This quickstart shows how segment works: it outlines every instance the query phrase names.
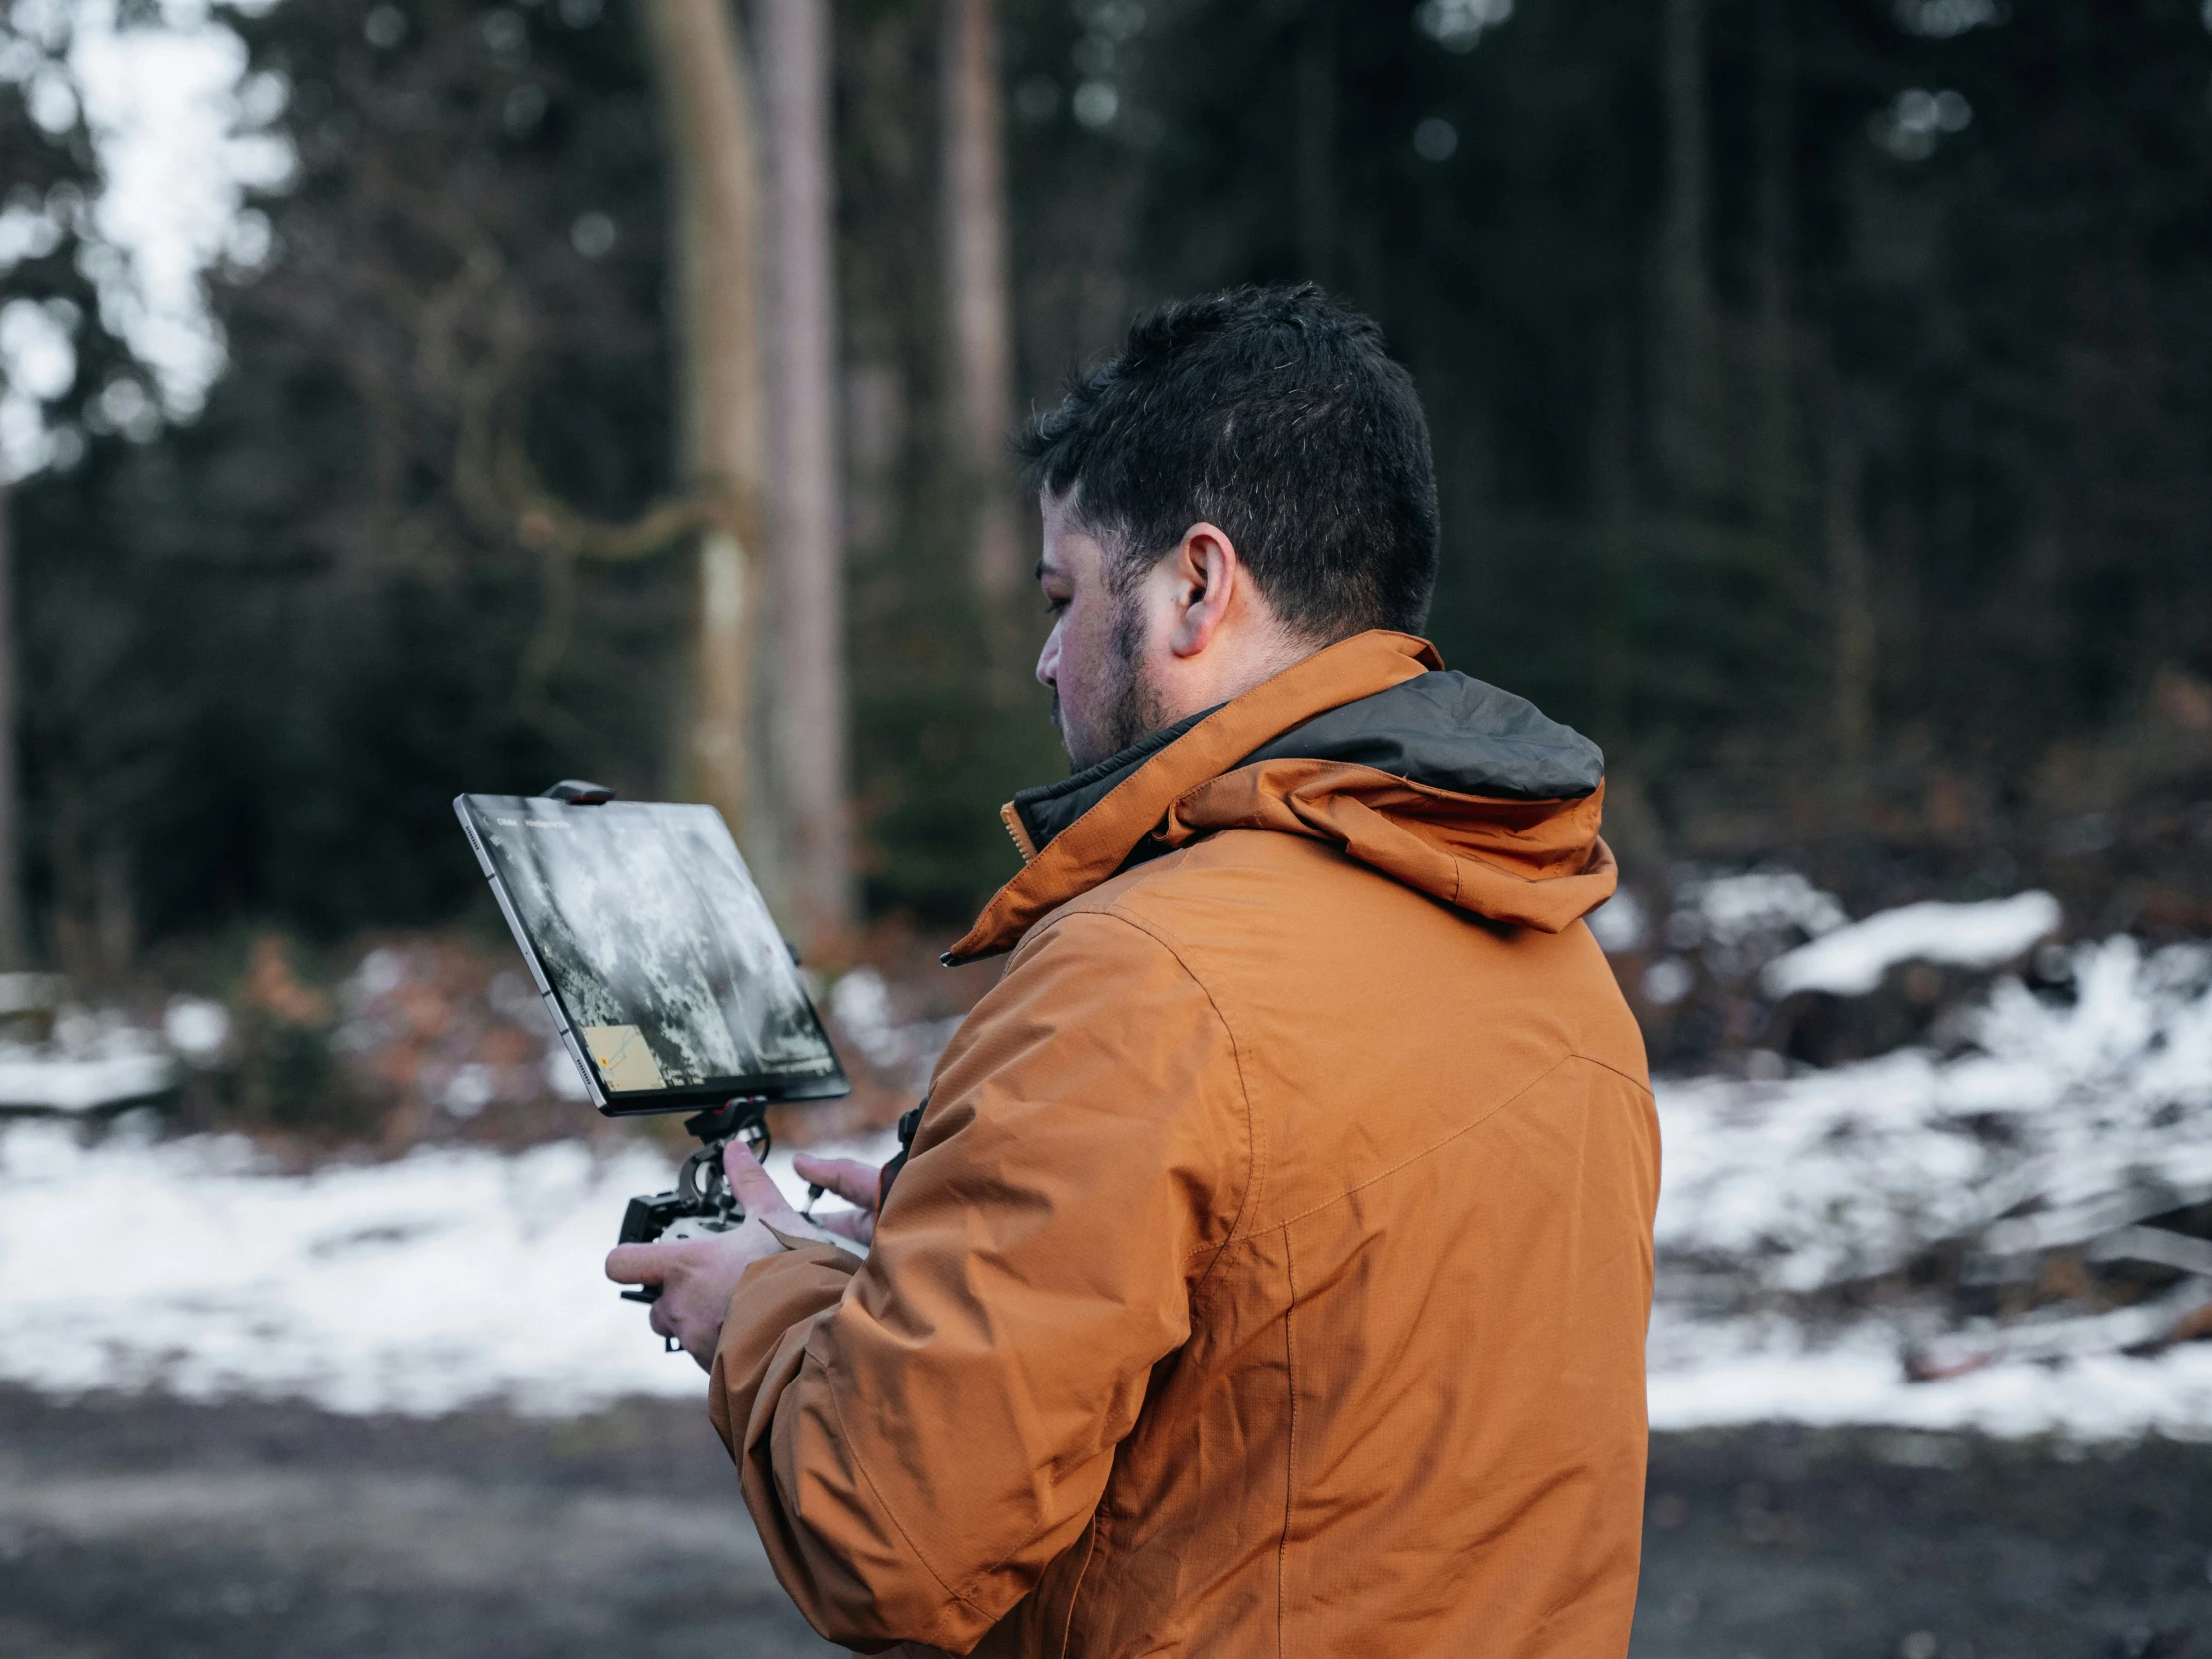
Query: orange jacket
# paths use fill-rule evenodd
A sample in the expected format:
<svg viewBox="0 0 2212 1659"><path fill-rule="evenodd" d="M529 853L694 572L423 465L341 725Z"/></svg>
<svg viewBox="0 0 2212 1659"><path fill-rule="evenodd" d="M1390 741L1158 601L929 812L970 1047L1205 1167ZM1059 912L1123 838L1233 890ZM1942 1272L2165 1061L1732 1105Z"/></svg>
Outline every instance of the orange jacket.
<svg viewBox="0 0 2212 1659"><path fill-rule="evenodd" d="M1646 1434L1643 1370L1659 1148L1640 1036L1582 916L1614 890L1595 747L1508 695L1444 672L1423 641L1375 632L1330 647L1200 720L1008 808L1027 860L954 954L1014 953L945 1053L867 1262L812 1246L755 1263L733 1297L713 1374L711 1407L780 1580L819 1631L857 1648L1009 1655L1621 1655L1627 1648L1638 1566Z"/></svg>

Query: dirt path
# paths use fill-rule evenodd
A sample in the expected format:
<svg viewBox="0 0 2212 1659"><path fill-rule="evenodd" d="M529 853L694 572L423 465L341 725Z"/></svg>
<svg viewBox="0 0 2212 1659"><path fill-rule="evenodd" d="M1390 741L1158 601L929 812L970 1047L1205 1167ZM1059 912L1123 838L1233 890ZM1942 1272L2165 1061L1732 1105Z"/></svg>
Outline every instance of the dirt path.
<svg viewBox="0 0 2212 1659"><path fill-rule="evenodd" d="M545 1425L489 1413L418 1422L334 1417L294 1406L190 1407L167 1401L110 1401L67 1407L0 1393L0 1653L15 1659L93 1659L113 1655L263 1659L387 1655L418 1659L481 1659L488 1655L795 1659L837 1652L815 1639L778 1589L737 1497L729 1462L699 1412L642 1405L571 1423Z"/></svg>
<svg viewBox="0 0 2212 1659"><path fill-rule="evenodd" d="M1654 1438L1647 1508L1646 1550L1633 1659L2173 1659L2184 1652L2212 1659L2212 1446L2149 1442L2098 1451L1934 1434L1751 1429Z"/></svg>
<svg viewBox="0 0 2212 1659"><path fill-rule="evenodd" d="M335 1417L303 1407L106 1399L65 1406L0 1390L0 1654L12 1659L298 1659L624 1656L772 1659L830 1654L783 1601L737 1500L728 1463L697 1410L654 1404L556 1424L485 1412L423 1421ZM2212 1656L2212 1448L2158 1444L2085 1455L1950 1436L1752 1430L1660 1438L1655 1445L1635 1659L2202 1659Z"/></svg>

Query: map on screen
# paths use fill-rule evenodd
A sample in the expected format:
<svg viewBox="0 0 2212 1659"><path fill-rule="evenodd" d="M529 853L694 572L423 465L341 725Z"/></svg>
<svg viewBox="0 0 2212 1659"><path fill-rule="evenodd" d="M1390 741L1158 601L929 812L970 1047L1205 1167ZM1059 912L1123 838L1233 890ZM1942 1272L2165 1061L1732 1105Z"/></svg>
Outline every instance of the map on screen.
<svg viewBox="0 0 2212 1659"><path fill-rule="evenodd" d="M843 1094L848 1086L777 929L718 812L704 805L618 802L579 805L537 797L468 795L454 803L526 954L531 957L607 1111L649 1110L715 1093L798 1100Z"/></svg>

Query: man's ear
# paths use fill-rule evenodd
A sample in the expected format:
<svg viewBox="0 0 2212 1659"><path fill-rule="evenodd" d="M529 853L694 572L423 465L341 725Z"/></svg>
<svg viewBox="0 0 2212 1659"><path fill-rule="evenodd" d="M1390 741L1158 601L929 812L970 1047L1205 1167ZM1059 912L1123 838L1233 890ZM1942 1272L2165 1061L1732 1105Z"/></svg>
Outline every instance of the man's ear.
<svg viewBox="0 0 2212 1659"><path fill-rule="evenodd" d="M1167 562L1175 585L1173 623L1168 636L1169 650L1178 657L1193 657L1206 650L1227 618L1245 580L1241 560L1227 534L1209 522L1193 524Z"/></svg>

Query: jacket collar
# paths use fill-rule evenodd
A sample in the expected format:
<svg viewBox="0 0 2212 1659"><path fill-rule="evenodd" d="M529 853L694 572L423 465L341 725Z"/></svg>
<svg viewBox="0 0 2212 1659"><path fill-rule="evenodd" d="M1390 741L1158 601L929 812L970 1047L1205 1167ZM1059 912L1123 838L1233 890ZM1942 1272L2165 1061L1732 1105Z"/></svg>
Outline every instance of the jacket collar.
<svg viewBox="0 0 2212 1659"><path fill-rule="evenodd" d="M1019 792L1001 810L1002 819L1026 863L1112 792L1139 766L1221 708L1222 704L1191 715L1061 780Z"/></svg>
<svg viewBox="0 0 2212 1659"><path fill-rule="evenodd" d="M1025 792L1001 812L1027 863L992 899L974 925L943 959L953 966L1012 949L1034 923L1055 908L1113 876L1182 796L1245 759L1269 741L1323 712L1443 667L1432 645L1409 635L1376 629L1338 642L1288 668L1239 697L1043 791ZM1080 812L1062 829L1052 824L1061 814L1038 812L1039 806L1075 802ZM1025 818L1040 830L1055 829L1040 844Z"/></svg>

